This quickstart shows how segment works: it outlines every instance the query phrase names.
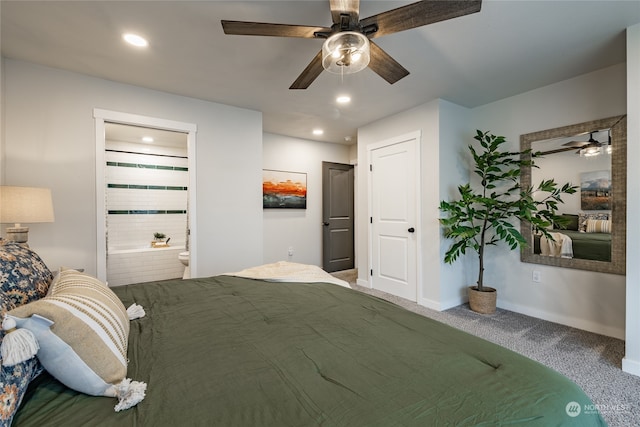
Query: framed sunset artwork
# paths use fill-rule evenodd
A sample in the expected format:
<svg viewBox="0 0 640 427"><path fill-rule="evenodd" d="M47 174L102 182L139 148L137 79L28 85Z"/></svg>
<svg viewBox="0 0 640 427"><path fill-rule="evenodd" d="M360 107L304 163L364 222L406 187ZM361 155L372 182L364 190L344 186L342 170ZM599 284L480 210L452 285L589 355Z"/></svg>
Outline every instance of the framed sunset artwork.
<svg viewBox="0 0 640 427"><path fill-rule="evenodd" d="M306 209L307 189L307 173L272 170L263 169L263 208L277 208Z"/></svg>

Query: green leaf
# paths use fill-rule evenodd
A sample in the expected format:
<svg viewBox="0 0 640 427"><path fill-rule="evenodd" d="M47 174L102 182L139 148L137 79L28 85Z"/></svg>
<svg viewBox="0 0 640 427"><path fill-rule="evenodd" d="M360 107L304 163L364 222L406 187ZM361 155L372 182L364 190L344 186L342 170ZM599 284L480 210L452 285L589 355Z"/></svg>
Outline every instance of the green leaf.
<svg viewBox="0 0 640 427"><path fill-rule="evenodd" d="M568 183L560 185L552 179L543 180L535 189L537 197L533 198L534 188L521 188L519 181L521 177L521 166L537 167L532 159L540 157L542 153L529 150L514 152L501 149L507 141L503 136L498 136L477 129L473 139L477 142L468 146L469 152L474 162L471 170L479 177L480 188L475 190L469 182L458 187L458 199L451 201L441 201L439 207L444 217L439 218L445 238L452 240L452 245L445 253L445 262L452 263L468 249L475 251L479 256L479 262L483 260L485 246L491 246L503 243L513 250L520 246L526 246L527 242L512 222L516 220L531 222L533 228L546 233L546 228L559 218L556 213L564 194L574 194L578 188Z"/></svg>

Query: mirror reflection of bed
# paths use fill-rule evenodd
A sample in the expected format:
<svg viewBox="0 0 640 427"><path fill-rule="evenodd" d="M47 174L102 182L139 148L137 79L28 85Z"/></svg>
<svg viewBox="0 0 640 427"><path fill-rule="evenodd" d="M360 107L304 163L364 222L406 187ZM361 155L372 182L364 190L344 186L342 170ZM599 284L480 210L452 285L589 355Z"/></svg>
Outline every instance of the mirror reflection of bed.
<svg viewBox="0 0 640 427"><path fill-rule="evenodd" d="M610 129L598 129L585 134L539 141L532 143L532 150L544 153L543 157L535 160L537 167L531 170L532 181L535 185L544 179L554 178L559 183L569 182L580 187L575 194L564 196L558 211L564 219L564 223L554 224L550 230L553 240L534 233L534 253L544 256L555 256L611 262L611 158Z"/></svg>
<svg viewBox="0 0 640 427"><path fill-rule="evenodd" d="M617 274L625 274L626 256L626 116L622 115L521 135L520 146L522 151L530 149L534 152L541 152L543 156L534 160L537 167L523 167L521 171L521 184L525 187L537 185L543 180L552 178L561 184L570 183L578 187L576 194L563 196L564 203L558 206L557 212L562 218L559 224L554 224L547 230L554 236L551 240L542 236L525 221L521 222L521 231L528 244L521 252L521 261L531 263Z"/></svg>

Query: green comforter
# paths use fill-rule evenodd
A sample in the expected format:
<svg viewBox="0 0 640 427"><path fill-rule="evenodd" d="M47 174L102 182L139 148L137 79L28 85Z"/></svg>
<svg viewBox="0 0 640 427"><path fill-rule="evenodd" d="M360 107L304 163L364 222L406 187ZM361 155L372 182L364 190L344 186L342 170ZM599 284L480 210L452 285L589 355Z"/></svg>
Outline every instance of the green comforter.
<svg viewBox="0 0 640 427"><path fill-rule="evenodd" d="M148 383L147 397L136 407L116 414L113 409L117 399L86 396L67 389L45 373L33 383L13 424L17 426L318 426L489 426L519 424L528 426L605 425L600 416L583 409L578 416L566 407L580 410L591 403L579 387L561 375L518 354L382 300L331 284L272 283L235 277L221 276L206 279L178 280L113 288L126 305L136 302L144 307L148 316L131 322L128 377Z"/></svg>

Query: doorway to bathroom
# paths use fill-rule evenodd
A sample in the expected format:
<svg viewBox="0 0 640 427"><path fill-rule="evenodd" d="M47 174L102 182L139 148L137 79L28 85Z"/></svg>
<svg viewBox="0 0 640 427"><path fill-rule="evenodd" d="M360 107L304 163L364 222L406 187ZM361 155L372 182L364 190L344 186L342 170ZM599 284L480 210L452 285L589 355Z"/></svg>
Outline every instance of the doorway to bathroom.
<svg viewBox="0 0 640 427"><path fill-rule="evenodd" d="M186 277L195 274L194 255L194 242L195 182L194 175L195 125L181 123L95 109L96 125L96 167L98 243L98 277L113 286Z"/></svg>

